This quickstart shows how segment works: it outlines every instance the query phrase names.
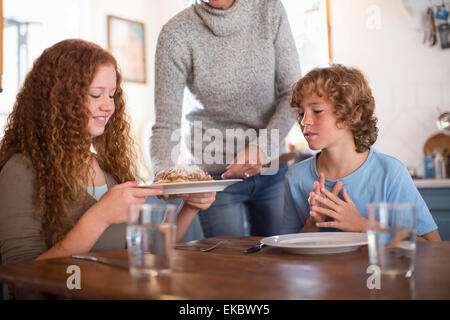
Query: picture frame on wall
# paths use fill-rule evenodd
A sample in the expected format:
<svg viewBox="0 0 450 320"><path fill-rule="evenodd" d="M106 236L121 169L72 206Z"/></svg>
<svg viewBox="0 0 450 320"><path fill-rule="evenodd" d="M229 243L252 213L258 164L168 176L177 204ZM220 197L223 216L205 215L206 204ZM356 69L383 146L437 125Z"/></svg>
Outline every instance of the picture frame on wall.
<svg viewBox="0 0 450 320"><path fill-rule="evenodd" d="M118 61L124 81L143 83L147 82L146 72L145 35L145 30L144 23L109 15L107 17L108 43L108 47L110 51Z"/></svg>

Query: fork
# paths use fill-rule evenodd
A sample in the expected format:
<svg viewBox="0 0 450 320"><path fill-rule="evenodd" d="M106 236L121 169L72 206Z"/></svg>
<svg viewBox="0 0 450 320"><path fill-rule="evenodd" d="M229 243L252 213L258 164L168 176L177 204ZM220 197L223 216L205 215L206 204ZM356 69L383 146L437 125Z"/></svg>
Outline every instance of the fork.
<svg viewBox="0 0 450 320"><path fill-rule="evenodd" d="M212 250L216 248L220 245L226 242L228 240L223 240L221 241L220 241L212 246L207 248L200 248L200 251L205 252L211 251Z"/></svg>

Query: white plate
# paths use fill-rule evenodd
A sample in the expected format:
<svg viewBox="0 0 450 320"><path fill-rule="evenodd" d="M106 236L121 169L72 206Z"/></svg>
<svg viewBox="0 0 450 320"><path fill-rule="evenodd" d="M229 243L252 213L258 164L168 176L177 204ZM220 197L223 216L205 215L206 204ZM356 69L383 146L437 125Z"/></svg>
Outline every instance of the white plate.
<svg viewBox="0 0 450 320"><path fill-rule="evenodd" d="M227 187L235 183L243 181L243 179L226 179L222 180L197 181L177 183L156 184L140 186L137 187L144 188L163 188L163 195L180 194L191 193L212 192L217 191L215 192L223 191Z"/></svg>
<svg viewBox="0 0 450 320"><path fill-rule="evenodd" d="M368 243L366 233L338 232L317 232L313 233L302 233L281 235L263 238L261 241L264 245L280 248L287 252L299 254L322 254L339 253L355 251L360 247Z"/></svg>

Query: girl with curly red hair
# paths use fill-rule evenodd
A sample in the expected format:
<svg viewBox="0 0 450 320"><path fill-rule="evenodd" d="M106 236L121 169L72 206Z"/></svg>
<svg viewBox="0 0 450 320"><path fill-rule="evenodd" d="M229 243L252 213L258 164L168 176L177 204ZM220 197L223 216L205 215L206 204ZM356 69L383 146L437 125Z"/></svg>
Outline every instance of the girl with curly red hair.
<svg viewBox="0 0 450 320"><path fill-rule="evenodd" d="M282 233L310 232L321 231L344 231L367 232L366 205L371 202L412 202L416 204L417 216L417 234L426 240L440 240L435 221L413 182L405 166L398 160L393 157L376 151L372 146L376 140L378 130L376 126L377 120L374 113L375 103L370 87L364 76L358 69L335 64L327 68L317 68L312 70L294 85L290 105L298 112L298 121L311 150L321 150L316 155L293 166L286 177L286 192Z"/></svg>
<svg viewBox="0 0 450 320"><path fill-rule="evenodd" d="M161 190L137 188L134 146L126 116L122 78L115 58L108 52L95 44L80 39L68 39L60 42L45 50L35 62L18 95L12 112L9 117L4 136L0 145L0 249L3 262L13 262L35 259L43 259L85 252L125 248L125 233L128 205L144 203L147 197L161 194ZM215 192L188 197L178 217L177 241L181 240L188 226L199 210L208 208L215 198ZM91 152L91 147L95 148L96 154Z"/></svg>

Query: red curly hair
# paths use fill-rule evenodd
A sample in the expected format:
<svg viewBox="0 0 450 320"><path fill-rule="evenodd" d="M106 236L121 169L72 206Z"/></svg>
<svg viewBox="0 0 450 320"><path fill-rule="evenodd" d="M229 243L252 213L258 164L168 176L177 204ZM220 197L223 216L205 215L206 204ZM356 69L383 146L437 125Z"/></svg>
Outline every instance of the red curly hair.
<svg viewBox="0 0 450 320"><path fill-rule="evenodd" d="M134 142L130 134L130 128L125 110L124 93L121 86L122 78L115 58L107 51L93 43L77 39L69 39L60 42L45 50L35 62L32 69L28 74L18 95L12 112L9 116L4 136L0 144L0 171L13 154L18 153L30 161L34 176L34 194L35 214L42 220L43 237L55 243L63 238L65 234L73 225L73 221L68 217L67 208L70 203L82 202L87 199L86 186L93 185L89 178L89 165L92 160L91 143L95 149L100 166L114 177L119 183L135 179L135 162ZM116 90L114 95L115 111L108 122L102 135L91 139L88 128L89 114L88 107L88 89L99 67L108 63L115 68L117 77Z"/></svg>
<svg viewBox="0 0 450 320"><path fill-rule="evenodd" d="M348 126L352 132L357 152L361 153L367 150L375 143L378 134L377 119L374 114L375 102L369 85L362 72L355 68L335 64L330 67L324 68L315 68L309 72L294 85L290 103L291 107L298 110L304 98L313 94L326 99L332 103L335 107L335 114L337 118L337 124L342 123ZM299 122L302 120L298 114Z"/></svg>

